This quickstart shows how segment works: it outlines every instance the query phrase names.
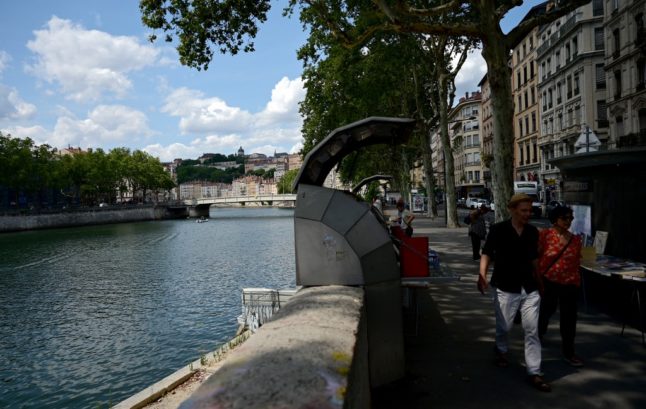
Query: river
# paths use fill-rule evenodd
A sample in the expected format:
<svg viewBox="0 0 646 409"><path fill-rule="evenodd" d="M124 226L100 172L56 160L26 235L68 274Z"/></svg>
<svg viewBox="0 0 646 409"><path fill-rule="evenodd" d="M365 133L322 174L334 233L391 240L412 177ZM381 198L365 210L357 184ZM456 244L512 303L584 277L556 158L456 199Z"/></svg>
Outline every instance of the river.
<svg viewBox="0 0 646 409"><path fill-rule="evenodd" d="M209 223L197 223L193 219L121 224L4 234L0 235L0 407L41 408L93 408L113 405L168 375L230 339L237 329L236 317L241 313L241 290L245 287L289 288L295 285L293 210L274 208L213 208Z"/></svg>

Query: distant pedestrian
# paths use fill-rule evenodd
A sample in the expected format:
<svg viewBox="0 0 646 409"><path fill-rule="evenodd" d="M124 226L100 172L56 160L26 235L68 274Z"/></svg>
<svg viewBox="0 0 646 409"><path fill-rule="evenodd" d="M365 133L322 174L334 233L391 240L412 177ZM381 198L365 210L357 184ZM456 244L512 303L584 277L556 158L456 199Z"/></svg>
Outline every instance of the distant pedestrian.
<svg viewBox="0 0 646 409"><path fill-rule="evenodd" d="M483 204L478 208L470 212L469 219L469 225L468 234L471 240L473 261L480 260L481 241L485 239L486 235L486 230L485 217L484 217L489 210L485 204Z"/></svg>
<svg viewBox="0 0 646 409"><path fill-rule="evenodd" d="M541 341L547 330L550 318L558 307L560 311L560 331L562 343L562 351L565 361L571 365L577 367L583 366L583 361L575 353L574 339L575 341L578 307L578 297L581 280L579 269L580 265L582 242L581 236L573 235L569 230L573 217L573 209L563 206L558 206L550 211L549 218L553 227L541 231L539 235L539 257L538 268L542 275L545 288L542 297L539 320L539 334Z"/></svg>
<svg viewBox="0 0 646 409"><path fill-rule="evenodd" d="M477 287L483 295L488 288L487 275L490 262L496 260L491 280L496 322L496 331L494 351L494 363L500 367L508 367L508 333L513 324L514 317L519 308L522 315L522 324L525 335L524 350L526 369L530 385L542 392L551 392L551 386L543 379L541 369L541 346L538 334L538 322L542 285L536 272L538 241L538 229L528 223L532 212L532 198L525 194L514 194L507 205L511 215L511 219L494 224L490 229L481 256Z"/></svg>
<svg viewBox="0 0 646 409"><path fill-rule="evenodd" d="M407 236L411 237L413 233L412 221L416 218L410 211L407 205L405 205L403 199L400 198L397 202L396 207L398 211L397 218L397 222L404 231Z"/></svg>

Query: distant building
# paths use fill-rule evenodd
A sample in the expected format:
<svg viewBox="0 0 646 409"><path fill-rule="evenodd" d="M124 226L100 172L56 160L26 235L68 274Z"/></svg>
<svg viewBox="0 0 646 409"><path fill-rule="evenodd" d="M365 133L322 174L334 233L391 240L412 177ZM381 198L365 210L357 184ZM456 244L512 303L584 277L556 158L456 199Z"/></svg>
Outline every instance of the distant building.
<svg viewBox="0 0 646 409"><path fill-rule="evenodd" d="M245 153L244 155L244 150L241 145L237 152L237 156L240 157L244 157Z"/></svg>

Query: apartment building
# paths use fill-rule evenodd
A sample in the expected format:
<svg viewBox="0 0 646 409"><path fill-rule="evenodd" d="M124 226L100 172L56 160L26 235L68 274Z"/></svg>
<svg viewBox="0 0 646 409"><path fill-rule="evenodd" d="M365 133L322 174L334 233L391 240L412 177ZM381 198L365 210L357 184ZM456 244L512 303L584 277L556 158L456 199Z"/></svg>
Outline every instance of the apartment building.
<svg viewBox="0 0 646 409"><path fill-rule="evenodd" d="M539 101L538 82L537 53L539 28L537 27L517 43L513 45L511 58L512 74L512 92L514 103L514 179L521 181L539 181L540 186L541 156L538 149L539 139ZM545 13L547 3L543 3L532 8L522 20L533 18L538 15ZM558 87L563 86L559 83Z"/></svg>
<svg viewBox="0 0 646 409"><path fill-rule="evenodd" d="M470 96L468 92L464 97L460 98L459 102L449 113L450 130L449 130L454 158L454 175L456 183L456 192L459 197L468 197L469 195L486 196L483 175L483 168L481 158L481 137L480 116L482 96L480 92L473 92Z"/></svg>
<svg viewBox="0 0 646 409"><path fill-rule="evenodd" d="M646 29L645 25L646 1L608 0L605 4L604 23L606 44L604 60L604 67L606 80L607 102L610 130L608 148L623 148L646 145Z"/></svg>
<svg viewBox="0 0 646 409"><path fill-rule="evenodd" d="M478 85L481 91L482 99L480 119L482 126L481 134L482 138L481 156L483 172L483 181L486 189L491 190L492 179L492 175L490 167L494 156L493 134L494 132L493 109L491 98L491 90L487 75L486 73ZM492 198L487 195L488 200Z"/></svg>
<svg viewBox="0 0 646 409"><path fill-rule="evenodd" d="M536 59L538 66L538 92L540 96L540 135L538 139L538 149L541 155L539 180L544 183L544 200L561 199L562 193L560 188L562 179L559 169L546 162L551 159L575 154L575 144L582 132L591 131L604 145L608 138L608 129L604 56L603 0L593 0L588 4L538 29L538 47L536 51ZM533 147L530 142L529 159L533 160ZM527 162L527 149L522 157L523 163Z"/></svg>

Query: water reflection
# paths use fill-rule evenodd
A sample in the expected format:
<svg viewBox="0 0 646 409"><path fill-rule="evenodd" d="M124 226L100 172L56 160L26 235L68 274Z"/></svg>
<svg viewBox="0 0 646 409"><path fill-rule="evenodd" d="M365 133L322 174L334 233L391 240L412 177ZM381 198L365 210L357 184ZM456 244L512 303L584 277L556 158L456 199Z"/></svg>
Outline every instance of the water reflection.
<svg viewBox="0 0 646 409"><path fill-rule="evenodd" d="M193 220L150 222L6 234L0 237L0 361L0 406L78 408L115 403L169 374L230 338L236 330L236 317L240 312L240 295L242 287L293 287L294 280L293 212L289 210L271 208L255 209L212 209L210 223L197 223Z"/></svg>

